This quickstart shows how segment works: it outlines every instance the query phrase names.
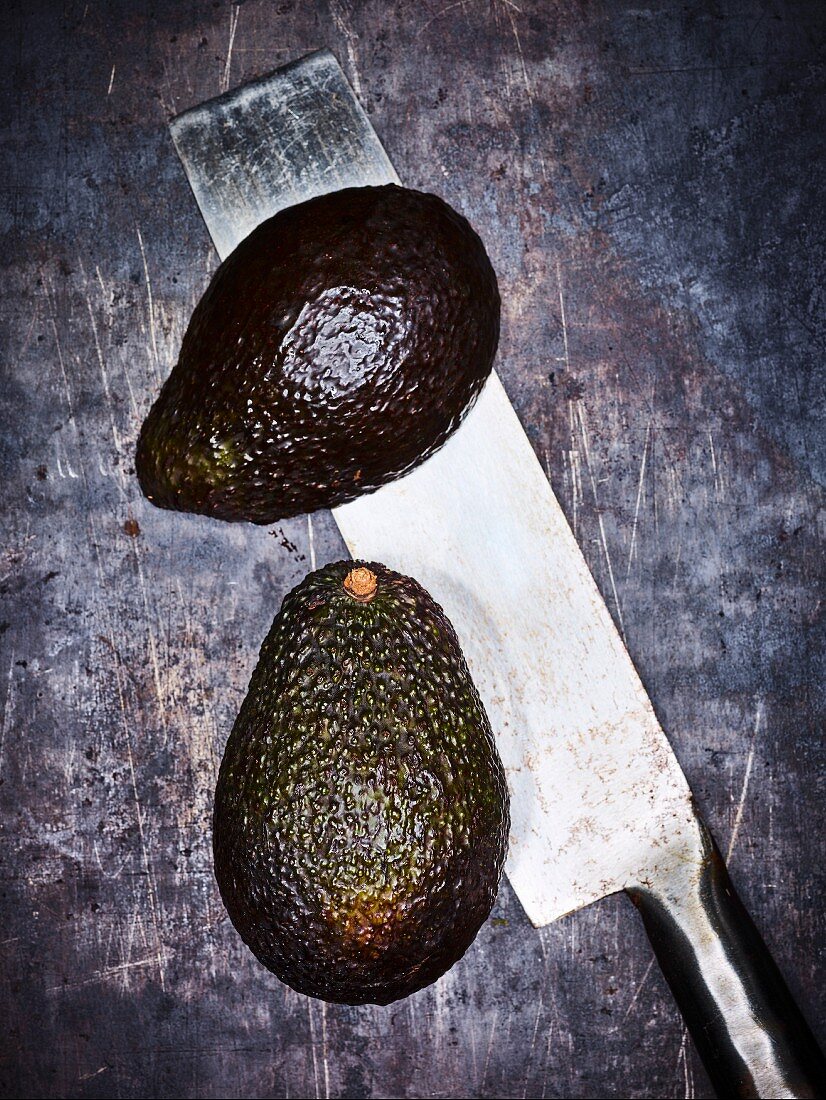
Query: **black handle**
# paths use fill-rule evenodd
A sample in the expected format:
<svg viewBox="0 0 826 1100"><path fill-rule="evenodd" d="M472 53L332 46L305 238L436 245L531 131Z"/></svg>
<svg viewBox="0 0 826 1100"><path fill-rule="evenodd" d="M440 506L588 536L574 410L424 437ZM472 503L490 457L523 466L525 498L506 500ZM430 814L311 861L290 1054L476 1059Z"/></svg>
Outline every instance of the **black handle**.
<svg viewBox="0 0 826 1100"><path fill-rule="evenodd" d="M719 1097L826 1098L826 1061L761 937L733 887L725 863L709 833L704 829L706 850L700 863L676 871L665 883L627 891L641 913L649 938L713 1085Z"/></svg>

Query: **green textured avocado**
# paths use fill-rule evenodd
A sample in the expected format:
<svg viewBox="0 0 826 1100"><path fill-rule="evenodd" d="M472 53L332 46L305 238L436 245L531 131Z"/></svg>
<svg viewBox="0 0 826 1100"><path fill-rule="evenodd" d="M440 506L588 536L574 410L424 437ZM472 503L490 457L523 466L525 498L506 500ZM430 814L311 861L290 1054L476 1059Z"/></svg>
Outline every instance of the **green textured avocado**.
<svg viewBox="0 0 826 1100"><path fill-rule="evenodd" d="M482 242L466 220L437 196L390 185L345 189L284 209L254 230L220 266L192 316L176 364L142 427L136 454L136 470L145 496L162 507L263 524L351 500L410 470L443 444L477 397L491 369L499 334L500 304L496 278Z"/></svg>
<svg viewBox="0 0 826 1100"><path fill-rule="evenodd" d="M264 965L299 992L335 1002L388 1004L433 982L464 954L493 906L506 852L510 807L505 778L483 706L471 679L454 630L441 609L417 582L374 563L338 562L312 573L287 596L265 641L245 700L229 737L218 780L213 823L215 870L223 901L240 936Z"/></svg>

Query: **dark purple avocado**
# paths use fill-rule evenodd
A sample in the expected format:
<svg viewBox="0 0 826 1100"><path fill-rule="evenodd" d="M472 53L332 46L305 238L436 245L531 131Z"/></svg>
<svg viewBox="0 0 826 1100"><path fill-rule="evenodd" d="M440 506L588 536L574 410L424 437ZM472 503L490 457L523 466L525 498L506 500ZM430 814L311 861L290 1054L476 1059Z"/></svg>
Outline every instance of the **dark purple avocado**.
<svg viewBox="0 0 826 1100"><path fill-rule="evenodd" d="M177 363L142 427L135 462L143 493L158 506L265 524L296 514L345 503L407 472L439 448L456 428L480 392L491 369L499 334L500 302L495 274L479 237L464 218L436 196L392 185L341 190L286 209L260 225L220 266L192 316Z"/></svg>

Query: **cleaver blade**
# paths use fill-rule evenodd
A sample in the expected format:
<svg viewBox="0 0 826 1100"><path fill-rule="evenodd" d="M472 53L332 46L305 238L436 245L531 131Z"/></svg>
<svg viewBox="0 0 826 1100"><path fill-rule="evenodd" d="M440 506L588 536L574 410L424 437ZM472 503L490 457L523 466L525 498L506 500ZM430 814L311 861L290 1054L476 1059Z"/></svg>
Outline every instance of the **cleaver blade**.
<svg viewBox="0 0 826 1100"><path fill-rule="evenodd" d="M512 829L506 873L530 920L538 927L611 893L626 889L640 910L657 954L718 1093L729 1096L815 1096L826 1076L821 1054L753 925L735 894L719 852L697 814L687 782L556 498L497 376L492 374L472 411L440 451L406 476L333 512L351 554L414 576L441 603L454 625L495 733L510 785ZM385 152L331 51L318 51L250 84L192 109L172 120L172 137L208 229L222 260L262 221L290 205L339 188L400 182Z"/></svg>

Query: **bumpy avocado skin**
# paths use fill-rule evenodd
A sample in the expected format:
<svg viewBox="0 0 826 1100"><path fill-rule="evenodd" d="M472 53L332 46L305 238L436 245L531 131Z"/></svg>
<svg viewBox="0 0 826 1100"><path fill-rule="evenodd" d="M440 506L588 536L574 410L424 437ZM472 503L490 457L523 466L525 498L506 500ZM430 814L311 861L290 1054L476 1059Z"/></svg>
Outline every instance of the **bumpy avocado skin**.
<svg viewBox="0 0 826 1100"><path fill-rule="evenodd" d="M508 790L489 724L453 630L442 610L415 581L371 562L378 584L373 601L359 604L342 586L354 562L339 562L314 572L286 597L265 641L242 708L228 740L217 784L213 825L215 870L222 897L235 928L261 962L299 992L335 1002L387 1004L434 981L464 954L493 906L506 852L509 823Z"/></svg>
<svg viewBox="0 0 826 1100"><path fill-rule="evenodd" d="M477 397L491 369L498 341L500 305L496 279L482 242L465 219L436 196L392 186L344 189L286 209L259 226L221 265L192 316L177 363L142 427L135 464L144 494L158 506L265 524L288 516L346 502L408 471L443 444Z"/></svg>

